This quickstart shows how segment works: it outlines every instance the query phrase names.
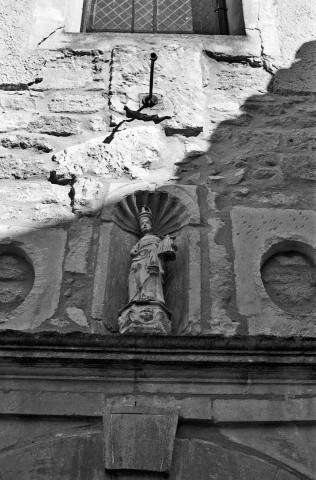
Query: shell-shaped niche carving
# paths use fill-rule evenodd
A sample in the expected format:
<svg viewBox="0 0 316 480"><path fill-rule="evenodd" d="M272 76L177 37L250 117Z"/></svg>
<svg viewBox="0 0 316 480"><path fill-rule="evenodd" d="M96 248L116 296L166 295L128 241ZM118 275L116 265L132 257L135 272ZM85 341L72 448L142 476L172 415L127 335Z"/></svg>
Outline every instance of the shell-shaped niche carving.
<svg viewBox="0 0 316 480"><path fill-rule="evenodd" d="M123 229L136 234L140 235L138 216L142 206L146 206L150 208L153 215L154 229L156 235L163 236L177 231L189 223L190 216L186 208L178 198L164 191L157 191L153 192L143 191L138 191L124 198L116 204L113 214L113 219L115 223Z"/></svg>

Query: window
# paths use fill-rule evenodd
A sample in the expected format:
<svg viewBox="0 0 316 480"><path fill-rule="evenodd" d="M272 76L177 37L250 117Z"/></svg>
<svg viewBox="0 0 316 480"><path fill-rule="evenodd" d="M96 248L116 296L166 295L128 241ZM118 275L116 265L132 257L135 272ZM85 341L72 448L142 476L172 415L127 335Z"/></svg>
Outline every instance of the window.
<svg viewBox="0 0 316 480"><path fill-rule="evenodd" d="M91 32L167 33L200 34L206 34L210 35L227 34L244 35L244 27L242 11L242 0L85 0L85 5L82 26L82 31Z"/></svg>

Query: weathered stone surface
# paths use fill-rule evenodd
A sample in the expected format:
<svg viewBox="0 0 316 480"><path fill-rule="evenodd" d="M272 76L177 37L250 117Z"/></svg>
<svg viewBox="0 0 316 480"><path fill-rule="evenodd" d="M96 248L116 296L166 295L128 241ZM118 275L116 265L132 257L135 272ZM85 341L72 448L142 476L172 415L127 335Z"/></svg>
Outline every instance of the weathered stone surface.
<svg viewBox="0 0 316 480"><path fill-rule="evenodd" d="M105 294L108 276L106 271L110 262L110 245L112 236L113 222L101 225L99 235L99 240L94 280L91 314L92 318L102 321L108 319L104 319ZM132 246L132 242L130 242L130 246ZM117 312L113 313L117 316Z"/></svg>
<svg viewBox="0 0 316 480"><path fill-rule="evenodd" d="M106 469L115 470L132 470L152 472L161 472L165 473L169 472L172 457L174 440L178 421L178 414L177 410L160 409L148 409L140 407L130 406L113 408L105 410L104 420L105 446L105 465Z"/></svg>
<svg viewBox="0 0 316 480"><path fill-rule="evenodd" d="M281 470L278 470L274 480L297 480L298 477L296 475L292 474L288 471L282 470L284 469L279 469Z"/></svg>
<svg viewBox="0 0 316 480"><path fill-rule="evenodd" d="M207 440L185 439L178 439L175 446L174 461L170 476L170 480L178 480L180 471L182 480L188 480L194 478L198 478L201 480L208 480L211 478L218 480L245 480L249 479L268 480L273 480L278 467L267 461L255 456L252 450L249 454L239 451L235 451L232 445L226 445L223 447Z"/></svg>
<svg viewBox="0 0 316 480"><path fill-rule="evenodd" d="M232 441L245 446L249 445L258 451L280 462L284 465L287 465L303 475L305 475L309 478L313 478L316 468L316 461L313 449L308 447L315 444L316 436L315 429L300 425L283 425L279 423L277 426L267 424L258 430L245 425L241 428L231 428L228 426L221 427L221 433ZM277 474L276 478L280 480L296 480L298 476L293 476L286 472L280 469ZM305 410L302 400L302 409ZM271 410L274 408L271 402Z"/></svg>
<svg viewBox="0 0 316 480"><path fill-rule="evenodd" d="M281 308L287 311L300 314L305 313L311 313L316 310L316 268L311 260L306 255L292 251L284 253L276 253L263 264L261 271L262 279L267 292L272 300Z"/></svg>
<svg viewBox="0 0 316 480"><path fill-rule="evenodd" d="M48 153L53 150L53 146L49 144L45 138L43 138L21 135L12 135L10 136L2 137L0 140L1 145L5 148L10 149L33 149L41 152Z"/></svg>
<svg viewBox="0 0 316 480"><path fill-rule="evenodd" d="M209 298L205 299L208 306L210 303L210 310L208 313L206 334L218 334L228 336L236 334L239 323L230 318L227 312L228 304L232 294L233 283L232 282L232 266L229 260L228 254L225 246L219 244L214 240L219 231L223 226L223 222L219 219L210 217L209 222L213 230L208 234L209 270L206 274L209 281Z"/></svg>
<svg viewBox="0 0 316 480"><path fill-rule="evenodd" d="M86 173L98 175L102 177L113 178L125 177L134 178L148 179L153 176L152 167L159 168L162 164L162 156L165 145L165 138L160 129L152 126L140 126L122 131L116 133L111 143L104 143L104 137L94 139L82 144L68 148L64 151L56 154L53 159L58 164L57 168L57 172L69 176L69 174L81 175Z"/></svg>
<svg viewBox="0 0 316 480"><path fill-rule="evenodd" d="M0 313L0 329L9 328L19 330L28 330L36 327L53 315L58 306L61 282L62 278L62 267L66 238L66 232L61 229L43 229L39 230L27 228L2 225L0 229L0 242L1 248L7 251L13 251L18 247L21 252L28 258L34 269L35 274L33 287L22 303L13 310Z"/></svg>
<svg viewBox="0 0 316 480"><path fill-rule="evenodd" d="M92 116L89 122L89 126L91 130L96 132L103 131L105 132L107 128L107 124L106 119L99 115L94 115L96 116Z"/></svg>
<svg viewBox="0 0 316 480"><path fill-rule="evenodd" d="M93 93L94 94L89 93L73 94L57 93L51 100L48 105L49 111L57 113L93 113L103 109L107 107L107 100L104 95Z"/></svg>
<svg viewBox="0 0 316 480"><path fill-rule="evenodd" d="M69 318L80 327L89 328L88 322L86 317L84 311L75 307L68 307L67 309L66 307L66 312Z"/></svg>
<svg viewBox="0 0 316 480"><path fill-rule="evenodd" d="M49 169L44 160L34 155L34 158L26 158L21 159L22 155L16 155L8 154L4 149L0 149L0 179L29 179L33 177L37 177L48 178L49 174Z"/></svg>
<svg viewBox="0 0 316 480"><path fill-rule="evenodd" d="M26 480L33 480L41 478L51 480L57 477L61 480L74 480L82 475L86 478L92 478L95 480L105 480L104 468L104 464L102 456L102 436L100 432L96 431L92 428L74 428L78 431L74 437L72 430L67 431L62 426L58 432L54 431L46 434L42 440L37 439L32 442L27 440L24 436L23 446L15 448L11 447L1 454L0 460L1 466L1 475L7 480L11 480L20 478ZM52 460L56 458L59 458L59 463Z"/></svg>
<svg viewBox="0 0 316 480"><path fill-rule="evenodd" d="M22 112L20 111L31 111L29 112L35 111L36 105L35 99L31 96L29 92L0 92L0 108L4 111L9 110Z"/></svg>
<svg viewBox="0 0 316 480"><path fill-rule="evenodd" d="M262 167L264 168L259 168L254 171L252 175L253 178L256 179L268 179L272 178L278 173L277 169L270 167Z"/></svg>
<svg viewBox="0 0 316 480"><path fill-rule="evenodd" d="M92 237L93 227L90 219L86 218L82 218L74 222L71 227L69 232L69 236L68 251L65 262L65 271L82 274L87 273L88 265L88 259L87 257L89 252L91 239Z"/></svg>
<svg viewBox="0 0 316 480"><path fill-rule="evenodd" d="M296 251L309 256L309 248L312 252L316 245L316 217L314 212L308 211L269 209L256 209L236 207L232 211L233 231L233 238L235 254L235 268L237 295L237 303L240 314L247 316L250 334L299 335L316 335L316 312L312 308L307 312L297 307L294 314L290 313L276 305L266 292L261 276L261 267L263 262L274 253L291 252ZM300 297L299 286L296 292L296 298ZM272 246L275 251L268 253ZM280 287L284 288L284 284L279 283Z"/></svg>
<svg viewBox="0 0 316 480"><path fill-rule="evenodd" d="M58 136L64 137L81 133L81 131L78 120L74 119L75 118L60 116L61 117L49 116L42 116L38 119L28 124L28 131L32 133L40 133L49 135Z"/></svg>
<svg viewBox="0 0 316 480"><path fill-rule="evenodd" d="M59 224L72 219L73 215L70 205L69 188L57 185L53 185L46 181L37 181L32 182L3 180L1 183L0 194L0 213L2 224L21 226L46 226Z"/></svg>
<svg viewBox="0 0 316 480"><path fill-rule="evenodd" d="M294 399L281 400L259 399L215 399L213 405L213 413L214 419L218 422L256 422L301 421L314 421L316 414L315 405L316 407L316 398L309 398L305 399L296 398Z"/></svg>
<svg viewBox="0 0 316 480"><path fill-rule="evenodd" d="M310 41L305 43L301 42L298 46L298 49L295 53L295 59L292 64L288 68L279 70L275 76L273 86L273 91L280 94L288 95L293 94L316 93L316 88L315 73L316 69L315 52L315 45L313 41ZM306 6L306 11L310 10L311 7ZM316 16L316 11L314 10L313 15L315 19ZM310 15L305 14L304 18ZM292 51L293 58L294 51ZM314 5L312 8L315 9Z"/></svg>
<svg viewBox="0 0 316 480"><path fill-rule="evenodd" d="M107 192L109 187L109 185L103 183L96 178L98 177L86 176L80 176L79 178L78 176L74 185L74 202L73 207L75 212L82 214L89 214L94 213L101 209Z"/></svg>
<svg viewBox="0 0 316 480"><path fill-rule="evenodd" d="M0 133L5 133L17 130L21 130L26 129L28 125L32 118L32 114L28 112L18 112L7 111L5 112L0 112Z"/></svg>
<svg viewBox="0 0 316 480"><path fill-rule="evenodd" d="M0 309L1 313L8 312L18 307L26 298L33 286L34 280L34 272L32 267L28 261L25 258L13 251L4 249L3 252L0 246Z"/></svg>
<svg viewBox="0 0 316 480"><path fill-rule="evenodd" d="M55 59L48 62L43 70L43 81L37 84L32 85L32 90L42 91L49 90L56 90L73 89L85 87L88 84L93 81L92 72L92 62L93 56L69 57L64 58L62 55L57 54ZM60 55L63 58L58 58Z"/></svg>
<svg viewBox="0 0 316 480"><path fill-rule="evenodd" d="M187 136L198 135L203 129L204 121L203 117L204 101L202 86L202 74L200 52L196 49L175 44L170 44L162 48L157 46L154 51L158 54L158 59L155 65L155 93L163 96L163 107L157 107L153 110L148 109L144 113L154 113L160 116L169 115L173 118L162 123L168 135L179 133ZM125 116L124 104L136 111L139 107L139 95L148 93L149 69L150 62L149 50L133 45L116 47L113 51L113 58L110 89L111 93L110 100L110 106L113 113L118 113Z"/></svg>
<svg viewBox="0 0 316 480"><path fill-rule="evenodd" d="M281 136L280 137L280 133L273 131L260 131L260 135L253 136L253 131L249 129L238 130L235 140L234 141L235 146L237 149L241 148L246 147L248 152L256 153L259 151L265 152L268 144L271 150L277 149L279 145Z"/></svg>
<svg viewBox="0 0 316 480"><path fill-rule="evenodd" d="M284 159L281 164L282 171L285 178L293 180L314 181L316 180L316 170L315 159L313 155L299 154L301 155L286 155Z"/></svg>

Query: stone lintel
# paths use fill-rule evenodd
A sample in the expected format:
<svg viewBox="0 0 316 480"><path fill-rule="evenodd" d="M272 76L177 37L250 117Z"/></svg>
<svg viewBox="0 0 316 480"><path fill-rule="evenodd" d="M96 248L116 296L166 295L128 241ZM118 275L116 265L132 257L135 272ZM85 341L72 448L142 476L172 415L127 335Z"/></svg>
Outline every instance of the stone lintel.
<svg viewBox="0 0 316 480"><path fill-rule="evenodd" d="M126 405L127 406L107 407L103 416L104 428L105 468L109 470L130 470L165 473L168 473L170 468L179 413L177 409L156 408L132 406Z"/></svg>

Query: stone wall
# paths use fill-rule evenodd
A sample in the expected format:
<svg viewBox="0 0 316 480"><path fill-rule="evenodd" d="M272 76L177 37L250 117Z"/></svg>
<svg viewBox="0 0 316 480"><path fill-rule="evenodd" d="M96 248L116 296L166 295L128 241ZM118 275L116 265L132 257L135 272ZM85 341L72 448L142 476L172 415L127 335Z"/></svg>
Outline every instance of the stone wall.
<svg viewBox="0 0 316 480"><path fill-rule="evenodd" d="M2 244L7 255L18 246L21 256L31 248L41 257L46 254L31 240L38 230L52 245L53 256L60 259L59 272L54 284L56 304L43 316L30 318L30 311L43 311L43 298L35 286L28 296L17 301L17 309L11 308L16 286L10 275L2 281L1 328L107 331L109 325L115 325L115 312L102 297L96 320L96 285L106 285L109 265L108 252L115 256L115 246L124 242L124 233L116 229L110 233L109 219L99 214L103 205L113 202L113 193L175 185L193 189L198 212L193 235L196 254L186 259L195 270L190 303L195 305L185 324L187 328L174 327L174 333L234 334L259 333L282 335L315 335L315 315L312 298L315 292L313 257L315 222L312 211L314 207L314 153L315 43L310 39L314 8L303 1L290 11L290 24L298 25L296 34L290 36L282 2L276 4L258 3L245 10L247 36L209 39L197 36L141 36L62 33L62 22L66 21L67 7L58 4L44 9L42 3L13 4L1 9L7 35L3 35L2 77L0 125ZM145 113L172 117L158 123L127 119L125 107L137 111L140 97L148 92L149 54L152 49L157 53L155 88L161 103ZM262 283L260 271L264 257L272 245L282 243L285 257L295 250L305 264L305 288L300 287L302 277L290 260L283 266L284 274L270 273ZM275 289L288 289L298 302L292 313L281 306L263 285L272 281ZM251 30L256 12L262 41L261 56ZM110 275L114 278L120 270L124 254L111 261ZM52 274L47 269L30 257L36 277ZM279 25L281 52L270 47ZM236 55L237 44L246 41L248 52ZM114 286L102 290L102 296L117 297ZM126 279L121 279L120 302L126 297ZM55 240L56 232L63 240L63 254ZM34 35L44 34L34 49ZM252 292L249 302L243 291ZM311 307L299 307L306 301L311 303ZM288 61L296 56L297 60L291 66ZM306 21L306 30L299 26Z"/></svg>
<svg viewBox="0 0 316 480"><path fill-rule="evenodd" d="M286 480L315 478L315 461L310 446L315 438L315 396L312 372L303 368L313 360L310 347L295 344L316 337L316 216L315 212L316 52L316 6L308 0L287 1L243 0L247 36L222 37L91 34L74 33L71 27L69 3L26 0L0 1L0 266L0 341L5 342L1 355L4 383L0 413L4 417L0 448L0 475L3 480L30 478L84 478L104 479L102 452L102 416L106 405L176 408L180 411L171 470L171 479L212 476L221 480L259 479ZM130 263L129 251L139 238L116 214L117 205L137 195L171 199L165 216L174 219L178 258L169 269L164 287L167 307L172 313L172 336L153 341L159 352L145 340L118 336L118 312L128 301L127 280ZM140 99L148 92L150 53L156 51L155 91L160 100L156 107L141 112L157 118L133 119L126 115L140 107ZM49 462L64 450L70 453L58 470ZM81 467L79 451L98 467ZM56 341L45 360L43 339ZM80 351L72 347L64 346L69 338L79 339ZM285 359L282 348L288 340L294 343ZM180 349L181 360L173 368L174 350ZM29 340L35 353L19 350ZM272 353L265 339L278 338ZM16 448L20 449L16 469L11 469ZM32 441L41 445L39 460ZM239 352L246 350L242 368ZM212 348L221 353L209 359ZM254 338L260 338L254 346L247 348ZM201 348L199 341L211 342ZM225 342L217 346L218 336Z"/></svg>

